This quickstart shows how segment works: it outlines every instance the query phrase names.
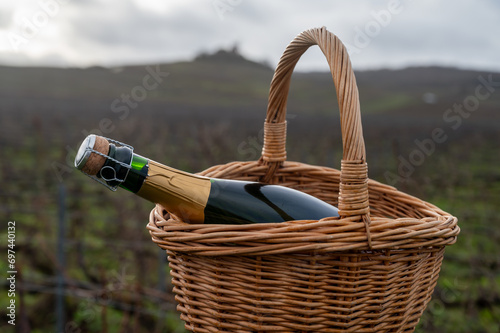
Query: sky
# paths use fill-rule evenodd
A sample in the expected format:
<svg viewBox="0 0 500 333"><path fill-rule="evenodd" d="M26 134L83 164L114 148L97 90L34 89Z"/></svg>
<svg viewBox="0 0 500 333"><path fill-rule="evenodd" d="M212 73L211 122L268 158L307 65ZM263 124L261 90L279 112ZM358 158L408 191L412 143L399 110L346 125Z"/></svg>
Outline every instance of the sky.
<svg viewBox="0 0 500 333"><path fill-rule="evenodd" d="M500 72L500 1L406 0L361 0L355 1L319 0L116 0L18 0L0 2L0 65L74 67L135 65L190 60L201 52L213 52L222 48L228 49L237 45L240 52L249 59L275 66L288 43L300 32L310 28L324 26L342 40L348 49L354 69L402 68L409 66L444 66ZM297 69L304 71L328 70L328 66L318 47L309 49L299 62Z"/></svg>

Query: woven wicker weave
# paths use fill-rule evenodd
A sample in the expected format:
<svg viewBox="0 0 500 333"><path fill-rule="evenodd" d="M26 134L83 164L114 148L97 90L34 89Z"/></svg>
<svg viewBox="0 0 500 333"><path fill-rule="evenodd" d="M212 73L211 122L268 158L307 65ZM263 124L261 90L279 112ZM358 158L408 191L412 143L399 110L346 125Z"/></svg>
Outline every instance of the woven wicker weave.
<svg viewBox="0 0 500 333"><path fill-rule="evenodd" d="M433 205L368 178L357 87L347 52L339 39L324 28L304 31L290 43L279 62L271 84L262 156L258 161L230 163L211 167L200 174L211 177L269 182L301 190L339 207L340 218L327 218L317 221L297 221L278 223L239 225L191 225L172 218L160 205L152 210L148 227L154 242L167 251L178 308L187 329L196 332L412 332L432 295L439 274L445 246L455 243L459 230L457 219ZM308 47L318 44L330 65L339 103L343 142L343 158L340 170L287 161L285 148L286 132L285 111L290 80L295 64Z"/></svg>

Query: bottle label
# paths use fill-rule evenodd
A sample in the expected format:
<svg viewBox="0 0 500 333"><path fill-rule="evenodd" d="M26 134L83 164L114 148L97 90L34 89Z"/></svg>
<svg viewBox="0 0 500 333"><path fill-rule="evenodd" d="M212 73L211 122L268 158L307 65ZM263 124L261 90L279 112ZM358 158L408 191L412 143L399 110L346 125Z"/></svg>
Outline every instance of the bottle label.
<svg viewBox="0 0 500 333"><path fill-rule="evenodd" d="M136 194L148 200L159 204L172 213L186 222L191 223L204 223L204 210L206 206L210 192L211 184L210 179L180 171L150 160L148 174L141 188Z"/></svg>

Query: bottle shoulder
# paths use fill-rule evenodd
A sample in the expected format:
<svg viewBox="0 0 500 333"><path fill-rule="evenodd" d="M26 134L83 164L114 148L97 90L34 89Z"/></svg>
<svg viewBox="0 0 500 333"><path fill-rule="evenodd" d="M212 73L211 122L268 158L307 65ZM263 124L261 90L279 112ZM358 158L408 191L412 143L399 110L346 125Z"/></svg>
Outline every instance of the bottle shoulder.
<svg viewBox="0 0 500 333"><path fill-rule="evenodd" d="M250 221L255 223L264 222L279 222L293 220L300 220L319 219L332 216L338 216L338 212L337 208L321 200L303 192L279 185L263 184L262 183L241 181L211 179L212 184L209 199L207 203L206 215L216 219L222 216L231 216L232 221Z"/></svg>

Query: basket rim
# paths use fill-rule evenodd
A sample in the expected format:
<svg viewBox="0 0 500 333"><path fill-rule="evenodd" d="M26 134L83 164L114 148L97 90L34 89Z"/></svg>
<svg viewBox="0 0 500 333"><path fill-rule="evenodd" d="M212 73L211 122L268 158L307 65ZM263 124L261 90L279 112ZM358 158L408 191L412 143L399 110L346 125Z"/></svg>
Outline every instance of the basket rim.
<svg viewBox="0 0 500 333"><path fill-rule="evenodd" d="M188 224L161 214L163 208L157 205L151 212L147 228L156 244L166 250L204 256L247 255L269 255L299 253L315 253L390 250L419 250L432 247L441 247L454 244L460 230L457 224L457 218L452 216L441 216L437 218L429 218L419 219L405 218L391 219L374 217L369 227L371 235L372 244L371 249L367 242L365 226L358 222L335 218L328 218L317 221L299 221L275 223L267 223L247 225L220 225Z"/></svg>
<svg viewBox="0 0 500 333"><path fill-rule="evenodd" d="M356 216L340 218L341 217L274 223L261 223L242 225L204 224L188 224L164 211L163 207L159 205L152 209L147 227L154 242L163 249L205 256L240 255L272 255L288 253L317 253L353 251L386 250L418 249L455 244L460 229L457 223L457 218L445 212L436 206L377 181L368 179L369 192L382 191L388 195L397 195L401 201L419 205L420 212L428 214L421 217L388 217L372 215L368 230L371 236L371 248L367 241L365 224L360 222ZM230 169L234 172L265 172L258 161L231 163L213 166L198 174L213 177L214 173L222 178L221 168ZM323 175L330 173L340 173L337 169L306 164L299 162L286 161L281 168L286 169L300 168Z"/></svg>

